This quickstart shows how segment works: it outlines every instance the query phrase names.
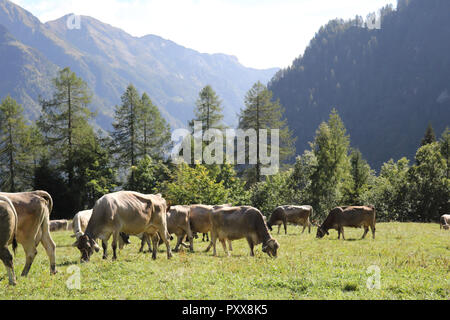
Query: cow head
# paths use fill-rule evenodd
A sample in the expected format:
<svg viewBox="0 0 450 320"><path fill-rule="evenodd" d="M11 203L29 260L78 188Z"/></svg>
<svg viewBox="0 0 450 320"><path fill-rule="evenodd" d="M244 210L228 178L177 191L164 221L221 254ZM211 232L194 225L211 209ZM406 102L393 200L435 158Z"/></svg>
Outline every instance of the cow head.
<svg viewBox="0 0 450 320"><path fill-rule="evenodd" d="M81 262L89 262L90 258L94 251L97 252L101 249L100 248L94 240L92 239L87 235L83 235L73 244L80 250L81 254Z"/></svg>
<svg viewBox="0 0 450 320"><path fill-rule="evenodd" d="M278 242L275 239L271 238L273 239L269 239L262 247L262 252L266 253L271 257L277 257L277 250L278 250L280 246Z"/></svg>
<svg viewBox="0 0 450 320"><path fill-rule="evenodd" d="M329 235L329 234L328 230L326 230L321 226L319 227L318 227L317 231L316 238L320 239L324 237L325 235Z"/></svg>

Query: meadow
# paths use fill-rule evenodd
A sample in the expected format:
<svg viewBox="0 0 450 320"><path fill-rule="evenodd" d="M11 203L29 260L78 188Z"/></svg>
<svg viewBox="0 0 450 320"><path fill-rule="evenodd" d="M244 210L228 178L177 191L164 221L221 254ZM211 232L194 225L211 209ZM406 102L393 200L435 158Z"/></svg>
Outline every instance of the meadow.
<svg viewBox="0 0 450 320"><path fill-rule="evenodd" d="M204 253L207 243L195 240L195 253L184 251L175 254L171 260L166 259L165 246L160 247L157 260L153 261L148 253L138 253L139 239L131 237L132 244L120 251L117 261L111 262L112 251L108 247L110 259L103 261L101 253L95 253L89 264L79 264L80 252L71 246L74 240L68 232L51 233L57 245L57 276L50 276L49 263L42 246L27 278L18 277L18 286L12 287L8 286L5 267L0 266L0 299L157 299L182 300L186 299L217 300L249 299L253 300L350 299L450 299L450 231L439 230L438 224L400 223L378 223L376 239L372 240L370 232L365 240L360 240L362 229L345 229L346 241L337 240L337 231L331 230L330 235L320 240L315 239L316 228L301 235L301 227L288 226L288 235L277 235L277 228L271 233L281 245L277 259L273 259L261 252L261 244L256 249L256 257L250 257L247 242L243 240L233 242L234 252L227 258L218 242L218 257L213 257L211 252ZM19 276L26 260L20 244L15 259L15 270ZM74 285L79 270L79 289L68 289ZM367 284L375 284L378 278L380 287L369 288Z"/></svg>

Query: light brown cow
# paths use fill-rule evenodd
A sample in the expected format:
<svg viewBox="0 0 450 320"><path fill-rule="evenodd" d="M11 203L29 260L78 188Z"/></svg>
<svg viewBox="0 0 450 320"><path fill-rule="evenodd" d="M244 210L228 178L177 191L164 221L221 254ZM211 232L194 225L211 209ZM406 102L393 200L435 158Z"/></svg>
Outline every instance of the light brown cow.
<svg viewBox="0 0 450 320"><path fill-rule="evenodd" d="M177 237L177 243L174 251L178 252L180 246L186 234L190 244L189 248L192 253L194 251L193 244L193 236L190 224L190 206L173 206L167 213L167 227L169 234L175 234Z"/></svg>
<svg viewBox="0 0 450 320"><path fill-rule="evenodd" d="M196 235L197 233L208 234L211 230L211 223L210 216L214 210L224 208L232 206L227 204L223 205L215 205L217 206L207 205L198 204L196 205L190 205L190 225L193 235ZM232 245L230 240L229 245L230 251L232 251ZM211 241L207 250L208 251L212 245Z"/></svg>
<svg viewBox="0 0 450 320"><path fill-rule="evenodd" d="M250 255L254 257L254 246L262 243L262 251L266 253L270 256L276 257L280 245L270 234L262 214L258 209L250 207L227 207L214 210L210 217L212 227L211 234L213 250L213 255L217 256L216 247L217 238L221 242L226 254L229 255L226 245L226 241L232 241L246 238L250 248Z"/></svg>
<svg viewBox="0 0 450 320"><path fill-rule="evenodd" d="M90 210L86 210L78 212L73 218L72 223L72 227L73 233L72 237L76 237L77 239L83 235L84 234L90 219L92 215L93 210L91 208Z"/></svg>
<svg viewBox="0 0 450 320"><path fill-rule="evenodd" d="M344 240L345 240L344 233L344 227L364 228L364 233L361 239L364 239L369 230L370 226L373 235L373 239L375 239L376 223L376 214L374 206L355 206L353 207L345 207L345 209L341 207L335 208L331 211L321 226L318 228L316 237L321 238L329 234L328 229L334 229L338 231L338 239L340 239L341 232Z"/></svg>
<svg viewBox="0 0 450 320"><path fill-rule="evenodd" d="M16 237L18 243L22 245L26 255L26 263L21 276L27 276L37 253L37 246L40 242L45 249L50 261L50 270L51 274L56 274L56 246L50 234L49 225L50 217L53 207L53 201L50 195L44 191L33 191L35 192L15 193L0 193L0 194L9 198L15 207L18 217L18 229Z"/></svg>
<svg viewBox="0 0 450 320"><path fill-rule="evenodd" d="M113 238L112 246L113 252L113 260L117 259L116 249L118 240L121 232L130 235L136 235L142 233L146 233L152 236L153 248L153 259L156 259L157 245L157 241L154 240L159 234L166 245L168 259L172 257L167 228L166 216L167 208L166 200L160 195L146 195L135 192L127 191L121 191L114 193L105 195L97 201L93 209L92 216L87 226L85 234L79 237L76 244L81 253L81 262L88 262L95 249L98 253L100 249L95 240L100 238L103 242L104 258L106 254L107 243L112 234Z"/></svg>
<svg viewBox="0 0 450 320"><path fill-rule="evenodd" d="M8 251L8 246L12 244L13 250L15 252L17 247L16 234L17 233L18 219L17 213L12 202L8 198L4 196L0 196L0 259L6 267L10 285L16 285L16 275L15 277L13 258L9 250Z"/></svg>
<svg viewBox="0 0 450 320"><path fill-rule="evenodd" d="M440 218L440 229L444 228L444 230L449 230L450 224L450 215L442 215Z"/></svg>
<svg viewBox="0 0 450 320"><path fill-rule="evenodd" d="M186 236L190 243L189 247L191 252L194 252L193 245L193 235L190 227L189 216L190 210L190 206L172 206L167 213L167 230L170 235L175 234L177 237L177 243L173 251L178 252L181 245L185 246L182 242ZM143 233L135 236L141 240L141 246L139 252L143 252L144 247L146 243L149 245L149 252L153 252L152 251L149 241L151 241L146 233ZM122 249L126 243L122 237L119 240L119 248ZM159 240L159 245L161 245L163 241ZM169 239L172 240L172 237Z"/></svg>
<svg viewBox="0 0 450 320"><path fill-rule="evenodd" d="M302 234L308 226L308 232L311 233L311 225L310 218L313 214L313 207L308 205L302 206L285 205L287 206L281 206L276 208L270 217L267 223L270 231L272 231L272 225L278 225L278 234L280 233L280 229L282 224L284 225L285 233L287 235L287 223L291 223L295 225L299 225L303 226Z"/></svg>
<svg viewBox="0 0 450 320"><path fill-rule="evenodd" d="M50 231L53 232L60 231L64 231L69 230L71 224L70 221L66 220L62 219L64 220L51 220L50 223Z"/></svg>

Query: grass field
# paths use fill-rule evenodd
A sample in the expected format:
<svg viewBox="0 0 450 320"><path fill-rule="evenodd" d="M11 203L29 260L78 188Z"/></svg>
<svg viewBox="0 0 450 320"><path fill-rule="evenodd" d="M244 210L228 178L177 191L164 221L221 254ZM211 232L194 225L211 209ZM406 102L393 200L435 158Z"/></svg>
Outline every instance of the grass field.
<svg viewBox="0 0 450 320"><path fill-rule="evenodd" d="M28 278L19 278L17 287L9 287L4 266L0 266L0 299L175 299L223 300L242 299L269 300L288 299L450 299L450 231L439 230L438 224L422 224L378 223L376 241L370 237L359 241L363 229L345 229L347 241L337 240L337 232L330 230L330 236L320 240L315 239L316 228L309 234L301 234L301 228L288 226L288 235L272 233L281 245L277 259L271 259L261 251L261 245L257 246L256 257L250 257L246 240L235 241L232 256L227 258L218 242L218 258L203 252L207 245L199 240L195 242L196 253L179 252L169 261L162 245L156 261L151 260L150 254L137 254L139 239L131 238L133 244L121 251L116 262L101 260L101 253L96 253L88 264L79 265L80 254L77 249L72 247L73 240L68 232L53 233L53 238L57 244L57 266L59 273L55 276L50 276L48 259L41 245ZM377 275L367 270L371 266L377 266L379 270L380 289L367 289L367 278L376 279ZM21 246L15 258L15 270L19 276L26 261ZM67 282L76 278L74 266L79 267L80 289L68 289Z"/></svg>

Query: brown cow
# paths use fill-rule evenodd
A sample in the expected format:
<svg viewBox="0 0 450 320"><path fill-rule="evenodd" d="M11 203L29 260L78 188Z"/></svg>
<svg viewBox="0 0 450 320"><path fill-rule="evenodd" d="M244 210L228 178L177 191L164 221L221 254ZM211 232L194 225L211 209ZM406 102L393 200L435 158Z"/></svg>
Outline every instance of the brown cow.
<svg viewBox="0 0 450 320"><path fill-rule="evenodd" d="M313 214L313 209L310 205L304 206L296 206L289 205L285 206L281 206L276 208L270 217L267 223L269 230L272 231L272 225L278 225L278 234L280 233L280 229L282 224L284 225L285 233L287 235L287 223L290 223L303 226L303 229L302 234L308 226L308 232L311 233L311 225L310 218Z"/></svg>
<svg viewBox="0 0 450 320"><path fill-rule="evenodd" d="M22 245L26 255L26 263L21 276L27 276L37 253L37 245L42 242L50 261L50 270L51 274L56 274L56 246L50 234L49 225L50 217L53 207L53 201L50 195L44 191L33 191L35 192L15 193L0 193L0 194L9 198L15 207L18 217L18 229L16 237L18 243Z"/></svg>
<svg viewBox="0 0 450 320"><path fill-rule="evenodd" d="M118 240L121 232L130 235L134 235L145 233L152 236L153 246L153 253L152 258L156 259L157 246L159 241L158 232L166 245L168 259L172 257L166 220L167 204L165 199L160 195L147 195L129 191L122 191L105 195L97 201L93 209L93 213L86 230L85 234L78 238L76 244L82 255L81 262L88 262L95 249L98 253L100 249L95 240L100 238L103 242L104 257L106 257L107 243L112 234L113 236L112 248L113 250L113 260L117 259L116 249ZM155 237L158 237L157 241L155 241Z"/></svg>
<svg viewBox="0 0 450 320"><path fill-rule="evenodd" d="M185 237L186 236L190 243L189 247L191 252L193 252L193 237L192 232L190 226L189 218L190 206L172 206L167 213L167 229L169 234L175 234L177 237L177 243L173 251L178 252L181 245L185 246L182 242ZM141 233L143 234L136 235L141 241L141 246L139 252L143 252L144 247L147 242L149 248L149 252L153 251L149 243L150 239L146 233ZM119 247L121 250L126 243L123 238L119 238ZM159 246L163 243L161 239L159 241ZM170 241L174 238L170 237Z"/></svg>
<svg viewBox="0 0 450 320"><path fill-rule="evenodd" d="M450 222L450 215L442 215L440 218L440 229L444 228L445 230L449 230Z"/></svg>
<svg viewBox="0 0 450 320"><path fill-rule="evenodd" d="M254 257L254 246L262 243L262 251L266 253L270 256L276 257L279 244L276 240L272 238L268 230L267 225L264 221L262 213L258 209L250 207L228 207L214 210L211 216L211 221L212 227L211 234L213 250L213 255L217 256L216 247L217 238L222 243L225 253L229 255L226 245L226 241L230 241L246 238L250 248L250 255Z"/></svg>
<svg viewBox="0 0 450 320"><path fill-rule="evenodd" d="M17 213L12 202L8 198L4 196L0 196L0 258L6 267L10 285L16 285L16 275L15 277L13 258L9 250L8 251L8 246L12 244L13 250L15 252L17 247L16 234L17 234L18 218Z"/></svg>
<svg viewBox="0 0 450 320"><path fill-rule="evenodd" d="M198 204L196 205L190 205L190 222L191 230L194 236L198 233L206 234L211 231L211 224L210 215L214 210L228 207L232 206L227 204L223 205L218 205L214 206L210 205L204 205ZM231 252L232 250L231 241L229 241L229 246ZM211 241L207 250L208 251L212 245Z"/></svg>
<svg viewBox="0 0 450 320"><path fill-rule="evenodd" d="M364 227L364 233L361 239L364 239L369 230L370 226L373 235L373 239L375 239L376 212L374 206L356 206L354 207L345 207L345 209L338 207L330 211L328 216L320 227L318 228L316 237L319 238L329 235L328 230L330 229L334 229L338 231L338 239L340 239L341 232L344 240L345 240L344 233L344 227L348 227L359 228Z"/></svg>
<svg viewBox="0 0 450 320"><path fill-rule="evenodd" d="M50 231L53 232L60 231L64 231L69 230L71 223L67 220L51 220L50 223Z"/></svg>

